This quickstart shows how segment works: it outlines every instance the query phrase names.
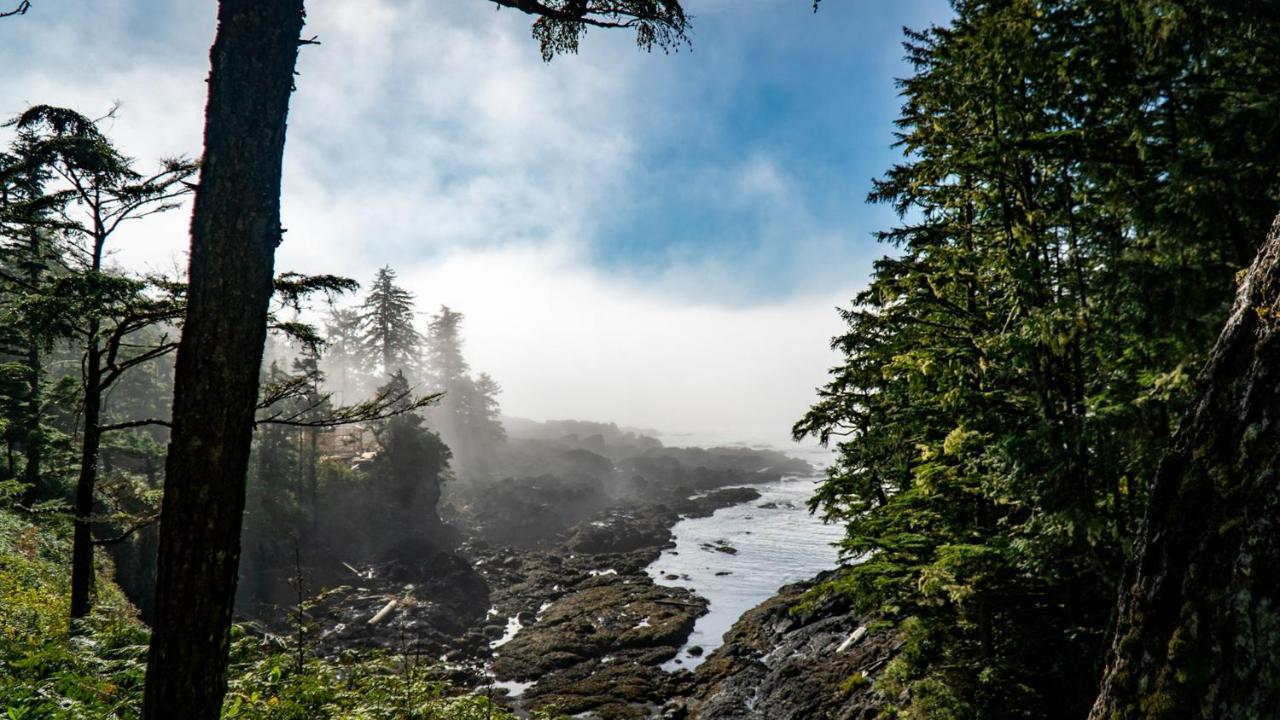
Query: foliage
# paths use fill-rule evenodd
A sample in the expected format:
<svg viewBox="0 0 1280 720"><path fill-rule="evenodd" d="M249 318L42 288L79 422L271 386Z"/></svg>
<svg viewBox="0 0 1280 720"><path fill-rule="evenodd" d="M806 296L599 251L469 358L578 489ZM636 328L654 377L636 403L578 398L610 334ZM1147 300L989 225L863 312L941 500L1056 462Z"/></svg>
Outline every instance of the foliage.
<svg viewBox="0 0 1280 720"><path fill-rule="evenodd" d="M581 38L590 27L634 29L637 44L641 49L650 50L656 46L665 51L673 50L688 42L687 35L690 28L689 18L678 0L492 0L496 5L513 8L538 17L532 27L532 35L539 43L544 61L550 61L556 54L577 53Z"/></svg>
<svg viewBox="0 0 1280 720"><path fill-rule="evenodd" d="M463 352L462 324L465 315L446 306L441 306L440 311L431 318L425 343L425 367L428 384L445 392L438 406L427 412L428 420L439 432L454 454L457 474L469 480L489 474L489 459L495 449L506 437L500 418L500 408L496 396L502 391L496 381L485 372L474 376Z"/></svg>
<svg viewBox="0 0 1280 720"><path fill-rule="evenodd" d="M395 284L396 274L390 267L383 267L378 272L358 312L362 346L368 357L377 359L376 374L380 381L397 372L405 372L413 369L418 357L421 339L413 324L413 295Z"/></svg>
<svg viewBox="0 0 1280 720"><path fill-rule="evenodd" d="M1095 695L1122 565L1145 506L1147 483L1190 392L1189 369L1197 366L1223 321L1236 272L1251 258L1280 198L1279 11L1269 3L1112 3L1099 0L1013 0L999 3L958 1L951 25L908 34L906 49L915 73L901 83L904 98L899 137L906 158L878 180L870 199L895 206L903 222L880 236L899 252L876 263L871 285L842 314L848 330L832 342L844 358L795 432L838 444L839 456L813 505L846 526L845 557L865 560L840 582L861 610L900 624L905 649L880 679L880 689L900 716L923 718L1082 717Z"/></svg>
<svg viewBox="0 0 1280 720"><path fill-rule="evenodd" d="M124 720L139 717L147 649L147 632L106 571L99 582L99 602L75 638L68 631L68 579L64 567L70 551L69 524L52 516L39 524L0 509L0 706L4 720L81 720L115 718ZM258 720L511 720L513 716L482 696L462 694L443 682L430 680L422 669L405 672L412 660L396 656L347 657L338 663L311 658L300 671L288 649L269 639L236 631L224 717ZM110 564L100 555L105 570Z"/></svg>
<svg viewBox="0 0 1280 720"><path fill-rule="evenodd" d="M412 660L399 657L376 657L368 660L335 663L310 659L299 672L291 658L282 653L262 654L258 639L246 639L234 645L232 661L236 676L231 683L224 706L223 718L253 720L311 720L317 718L352 720L509 720L516 717L482 695L461 695L446 683L427 679L423 673L412 671ZM537 713L534 718L550 718L547 714Z"/></svg>

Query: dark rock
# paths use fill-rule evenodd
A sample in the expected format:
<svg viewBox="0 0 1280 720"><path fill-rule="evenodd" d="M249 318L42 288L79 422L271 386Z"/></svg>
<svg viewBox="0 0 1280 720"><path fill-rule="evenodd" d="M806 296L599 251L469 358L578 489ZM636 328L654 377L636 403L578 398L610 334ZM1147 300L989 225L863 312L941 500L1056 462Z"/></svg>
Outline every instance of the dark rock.
<svg viewBox="0 0 1280 720"><path fill-rule="evenodd" d="M725 644L709 656L690 678L686 698L673 700L668 710L702 720L872 720L881 711L870 689L871 682L892 657L898 646L897 634L887 630L871 630L849 612L849 602L837 596L825 596L812 601L803 613L795 611L804 594L816 585L813 581L784 587L779 594L746 613L725 636Z"/></svg>
<svg viewBox="0 0 1280 720"><path fill-rule="evenodd" d="M598 554L631 552L643 548L659 548L671 542L671 528L678 519L676 513L664 506L648 506L631 509L611 511L590 521L579 524L571 532L565 546L573 552Z"/></svg>
<svg viewBox="0 0 1280 720"><path fill-rule="evenodd" d="M700 547L704 550L710 552L718 552L732 555L737 554L738 550L730 545L724 540L718 540L710 543L703 543Z"/></svg>
<svg viewBox="0 0 1280 720"><path fill-rule="evenodd" d="M717 510L727 507L753 501L760 498L758 489L746 487L731 487L718 489L704 494L673 503L673 507L687 517L707 517L711 515Z"/></svg>
<svg viewBox="0 0 1280 720"><path fill-rule="evenodd" d="M470 488L464 497L468 505L465 517L474 531L491 543L526 548L545 547L560 541L574 524L597 513L612 501L599 478L586 475L561 476L545 474L533 477L509 478L497 483Z"/></svg>

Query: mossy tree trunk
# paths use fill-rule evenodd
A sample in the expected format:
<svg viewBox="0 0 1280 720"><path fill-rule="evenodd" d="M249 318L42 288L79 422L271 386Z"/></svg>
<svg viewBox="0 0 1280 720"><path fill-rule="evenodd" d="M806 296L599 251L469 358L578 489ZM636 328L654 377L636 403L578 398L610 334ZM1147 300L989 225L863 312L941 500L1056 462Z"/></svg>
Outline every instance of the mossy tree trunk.
<svg viewBox="0 0 1280 720"><path fill-rule="evenodd" d="M143 718L150 719L217 720L225 692L229 634L238 569L246 476L274 268L274 252L282 237L279 204L287 112L304 13L302 0L220 0L216 41L212 47L202 169L194 202L187 313L177 357L172 430L166 467L153 628L148 663Z"/></svg>
<svg viewBox="0 0 1280 720"><path fill-rule="evenodd" d="M1199 379L1199 399L1184 418L1157 472L1144 524L1123 587L1114 645L1091 720L1271 718L1280 714L1280 230L1280 216L1240 285L1232 312Z"/></svg>

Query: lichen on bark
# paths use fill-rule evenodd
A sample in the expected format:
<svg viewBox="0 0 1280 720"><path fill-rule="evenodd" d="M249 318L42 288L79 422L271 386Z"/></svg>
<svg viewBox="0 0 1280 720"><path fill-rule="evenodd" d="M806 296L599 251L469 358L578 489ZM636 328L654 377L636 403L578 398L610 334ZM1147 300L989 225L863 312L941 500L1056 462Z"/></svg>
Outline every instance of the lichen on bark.
<svg viewBox="0 0 1280 720"><path fill-rule="evenodd" d="M1280 406L1280 294L1280 216L1240 285L1232 312L1198 380L1199 398L1184 418L1155 477L1148 511L1122 591L1114 644L1091 720L1149 720L1180 718L1272 718L1280 711L1280 574L1280 487L1275 470L1280 459L1280 428L1274 416Z"/></svg>

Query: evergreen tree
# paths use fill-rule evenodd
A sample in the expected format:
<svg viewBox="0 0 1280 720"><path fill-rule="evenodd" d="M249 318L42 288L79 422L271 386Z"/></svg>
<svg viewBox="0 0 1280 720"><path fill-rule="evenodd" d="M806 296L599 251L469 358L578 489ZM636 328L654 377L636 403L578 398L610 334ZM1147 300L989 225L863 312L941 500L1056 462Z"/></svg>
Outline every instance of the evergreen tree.
<svg viewBox="0 0 1280 720"><path fill-rule="evenodd" d="M390 267L383 267L377 273L364 300L359 309L359 327L363 348L369 355L378 359L377 374L381 377L387 377L397 372L405 373L411 370L418 356L421 342L421 337L414 327L414 312L413 295L395 284L396 274Z"/></svg>
<svg viewBox="0 0 1280 720"><path fill-rule="evenodd" d="M440 311L431 319L425 344L426 352L425 369L429 386L444 393L438 405L425 412L428 420L438 431L453 452L456 474L469 480L482 478L487 475L490 466L489 459L498 444L506 438L500 419L500 409L497 399L500 388L491 377L483 373L476 377L471 376L470 366L463 353L462 322L466 316L443 305Z"/></svg>
<svg viewBox="0 0 1280 720"><path fill-rule="evenodd" d="M461 324L466 316L442 304L440 311L431 318L425 345L425 362L428 378L433 385L447 392L469 376L470 367L462 352ZM442 402L442 407L448 406L449 401Z"/></svg>
<svg viewBox="0 0 1280 720"><path fill-rule="evenodd" d="M364 383L369 371L368 355L363 350L363 340L360 328L360 313L354 309L335 308L331 312L324 326L325 349L320 361L328 385L340 402L354 402L364 395Z"/></svg>
<svg viewBox="0 0 1280 720"><path fill-rule="evenodd" d="M442 527L436 510L441 494L441 485L447 474L451 451L437 435L426 428L422 417L403 404L401 413L372 424L380 449L366 471L376 498L374 505L390 509L391 517L389 525L378 532L380 536L394 545L387 550L394 557L415 558L442 541ZM380 394L403 395L409 393L409 383L402 373L396 372L380 390Z"/></svg>
<svg viewBox="0 0 1280 720"><path fill-rule="evenodd" d="M67 197L56 218L72 261L71 271L58 279L47 295L33 297L22 310L47 332L76 337L83 347L81 461L75 492L71 614L74 619L88 614L93 583L93 522L103 433L130 427L108 423L103 402L109 389L129 369L172 351L177 345L166 338L153 347L136 347L137 331L157 323L178 321L182 308L171 287L156 287L170 297L148 295L146 283L105 271L104 262L107 244L124 221L177 208L177 198L189 192L184 182L196 172L195 164L182 160L166 160L155 174L145 177L134 169L130 160L118 152L90 119L64 108L36 105L14 121L23 142L36 149L32 153L46 164Z"/></svg>
<svg viewBox="0 0 1280 720"><path fill-rule="evenodd" d="M16 137L9 153L0 153L0 299L0 310L5 318L0 338L0 350L7 358L0 382L9 401L4 404L4 434L8 448L9 476L17 477L13 457L16 449L22 453L24 461L22 476L28 501L48 500L60 495L52 477L42 473L42 458L49 438L43 420L45 371L44 351L48 341L31 321L17 311L23 296L47 292L50 271L56 272L62 263L61 252L53 240L56 216L70 198L65 194L47 190L53 175L39 144L28 132Z"/></svg>
<svg viewBox="0 0 1280 720"><path fill-rule="evenodd" d="M1231 227L1261 239L1280 187L1280 123L1263 118L1280 88L1277 12L1266 3L1191 4L1016 0L1002 3L956 2L953 24L908 34L907 52L916 72L903 82L901 141L906 159L877 182L871 200L893 204L905 222L880 236L899 252L876 263L872 283L842 314L849 330L833 342L845 358L795 433L839 442L839 457L814 502L830 519L847 523L846 556L866 559L839 582L864 612L890 619L900 626L906 645L879 681L885 696L906 718L1082 717L1092 702L1125 554L1143 514L1147 485L1190 390L1189 373L1213 341L1235 273L1253 252ZM1206 181L1231 200L1213 204L1203 195Z"/></svg>

